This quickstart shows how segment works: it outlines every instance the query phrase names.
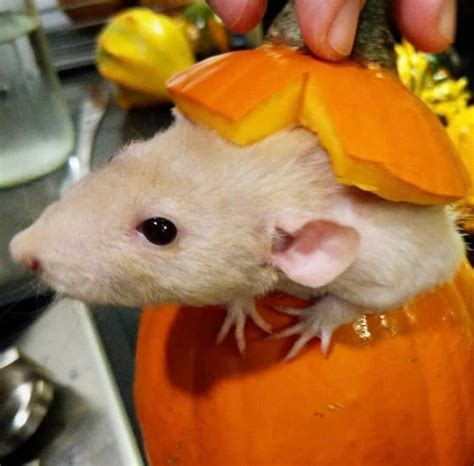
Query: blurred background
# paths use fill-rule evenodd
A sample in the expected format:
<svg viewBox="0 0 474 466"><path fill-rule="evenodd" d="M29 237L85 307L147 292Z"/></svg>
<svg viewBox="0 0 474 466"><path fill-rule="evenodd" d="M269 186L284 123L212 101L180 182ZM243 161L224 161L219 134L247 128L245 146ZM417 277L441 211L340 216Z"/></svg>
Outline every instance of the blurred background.
<svg viewBox="0 0 474 466"><path fill-rule="evenodd" d="M146 6L158 10L167 9L190 3L185 0L155 0L143 0L139 1L125 0L113 0L101 2L94 1L62 0L58 2L54 0L38 0L37 3L50 45L54 63L60 70L70 67L72 63L80 64L92 63L95 36L110 14L114 13L121 9L136 5ZM455 48L459 52L462 64L457 71L462 74L472 77L474 72L474 64L472 55L474 40L473 24L474 20L474 6L470 0L458 0L458 28ZM273 18L285 2L284 0L270 0L267 12L263 21L263 29L267 28Z"/></svg>

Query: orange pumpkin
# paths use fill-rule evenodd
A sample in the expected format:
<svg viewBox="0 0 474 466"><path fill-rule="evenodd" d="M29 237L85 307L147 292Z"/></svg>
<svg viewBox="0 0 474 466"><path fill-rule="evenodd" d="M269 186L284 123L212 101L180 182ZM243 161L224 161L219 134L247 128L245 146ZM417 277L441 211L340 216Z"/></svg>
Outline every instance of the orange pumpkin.
<svg viewBox="0 0 474 466"><path fill-rule="evenodd" d="M208 59L175 76L168 81L168 89L178 109L195 122L214 128L226 139L239 144L249 144L265 137L280 129L301 124L315 132L330 155L334 172L339 182L361 188L393 201L406 201L421 204L441 204L465 197L470 185L469 177L463 163L441 124L431 110L390 74L379 69L361 67L349 61L338 64L329 64L286 47L268 44L256 50L235 52Z"/></svg>
<svg viewBox="0 0 474 466"><path fill-rule="evenodd" d="M286 362L282 360L292 343L291 339L270 340L252 324L247 325L247 352L243 359L239 354L231 336L219 347L214 343L225 312L215 308L185 308L177 306L149 307L143 313L138 345L135 388L136 406L151 465L210 466L340 466L471 466L474 461L474 273L466 263L452 282L414 300L411 304L384 315L373 315L341 328L334 335L330 353L326 359L320 354L317 342L310 343L296 359ZM305 305L291 297L269 296L259 302L258 310L277 330L290 324L290 317L271 311L273 305Z"/></svg>

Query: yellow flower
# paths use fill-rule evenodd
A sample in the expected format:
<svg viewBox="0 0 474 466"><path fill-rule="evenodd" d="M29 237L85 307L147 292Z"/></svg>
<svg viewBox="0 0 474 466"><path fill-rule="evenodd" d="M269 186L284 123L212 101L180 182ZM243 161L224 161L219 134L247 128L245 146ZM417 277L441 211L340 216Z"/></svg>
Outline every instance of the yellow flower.
<svg viewBox="0 0 474 466"><path fill-rule="evenodd" d="M445 68L438 66L431 57L433 56L417 51L409 42L403 41L402 43L395 46L397 58L397 67L400 78L402 82L425 102L436 114L447 119L453 115L467 108L468 102L471 96L467 88L468 84L468 80L464 77L457 80L453 79Z"/></svg>
<svg viewBox="0 0 474 466"><path fill-rule="evenodd" d="M465 199L466 203L474 206L474 106L470 106L465 109L457 113L450 118L447 130L449 135L455 144L464 162L468 169L471 179L471 188L467 198Z"/></svg>

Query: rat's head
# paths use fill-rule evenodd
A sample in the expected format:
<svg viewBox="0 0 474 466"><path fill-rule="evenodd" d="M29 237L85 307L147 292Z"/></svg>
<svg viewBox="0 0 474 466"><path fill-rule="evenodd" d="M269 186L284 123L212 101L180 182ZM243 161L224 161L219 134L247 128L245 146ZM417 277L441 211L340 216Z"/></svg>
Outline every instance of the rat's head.
<svg viewBox="0 0 474 466"><path fill-rule="evenodd" d="M286 206L310 201L317 204L318 193L308 197L307 193L315 189L307 183L308 174L316 171L315 166L303 167L299 163L315 148L314 138L295 130L275 135L259 143L243 148L226 142L214 133L195 126L180 118L171 128L148 141L131 144L114 157L108 164L72 187L61 200L50 206L35 223L12 240L11 251L15 260L38 272L42 280L59 292L91 302L104 302L134 305L175 301L190 304L205 304L224 303L237 297L260 294L272 288L278 280L278 267L283 270L293 267L292 259L303 257L300 251L292 258L275 249L275 244L286 248L287 243L279 241L281 231L298 230L315 236L314 228L302 228L308 221L300 216L294 219L285 215L278 220L284 202ZM287 156L288 151L302 154L302 159Z"/></svg>
<svg viewBox="0 0 474 466"><path fill-rule="evenodd" d="M226 151L237 149L208 132L180 119L174 126L150 140L129 145L112 158L108 164L73 186L62 199L50 206L33 225L21 232L11 242L11 252L16 261L39 273L41 279L57 291L90 302L105 302L129 305L178 301L193 304L222 302L228 296L253 286L255 278L261 276L260 286L268 287L275 275L264 263L263 250L264 234L257 229L250 213L239 209L241 203L224 189L225 182L222 178L228 170L221 163Z"/></svg>

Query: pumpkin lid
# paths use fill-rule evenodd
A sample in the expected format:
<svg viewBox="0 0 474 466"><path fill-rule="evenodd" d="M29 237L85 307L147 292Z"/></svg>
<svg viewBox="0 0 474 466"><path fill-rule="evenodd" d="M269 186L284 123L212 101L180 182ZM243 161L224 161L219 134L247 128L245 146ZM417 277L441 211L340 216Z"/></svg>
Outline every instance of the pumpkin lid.
<svg viewBox="0 0 474 466"><path fill-rule="evenodd" d="M299 125L315 131L329 154L334 172L339 182L366 190L393 201L405 201L420 204L442 204L466 197L470 182L466 169L441 123L428 107L390 74L379 69L365 68L348 61L341 63L327 63L284 46L266 45L254 50L233 52L208 59L173 77L168 82L168 89L178 109L192 120L216 130L229 141L243 145L250 144L266 137L278 130Z"/></svg>

